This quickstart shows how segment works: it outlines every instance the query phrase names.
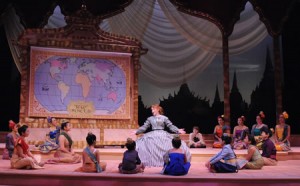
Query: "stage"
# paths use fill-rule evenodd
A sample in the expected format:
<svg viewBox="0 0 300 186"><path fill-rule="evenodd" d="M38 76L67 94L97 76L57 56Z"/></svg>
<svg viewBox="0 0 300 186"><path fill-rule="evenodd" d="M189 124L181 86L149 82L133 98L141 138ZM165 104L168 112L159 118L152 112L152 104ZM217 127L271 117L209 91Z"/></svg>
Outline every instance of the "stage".
<svg viewBox="0 0 300 186"><path fill-rule="evenodd" d="M45 169L39 170L20 170L10 169L10 160L0 160L0 185L70 185L74 184L79 185L133 185L149 185L153 186L153 184L166 185L208 185L212 186L223 185L257 185L285 185L289 186L300 185L300 147L295 147L289 152L278 152L279 161L277 166L265 166L260 170L241 170L237 173L224 174L210 173L203 164L214 154L221 150L209 148L205 149L191 149L192 157L191 167L189 173L184 176L168 176L160 174L161 167L146 167L145 172L132 175L119 174L117 169L118 165L121 161L123 152L126 150L118 147L108 147L99 149L101 154L101 160L107 162L107 170L101 173L87 173L75 172L74 170L82 165L80 164L55 164L46 164ZM53 154L41 155L37 152L34 153L36 157L45 160ZM244 150L235 150L237 156L241 157L247 152ZM78 148L77 153L82 153Z"/></svg>

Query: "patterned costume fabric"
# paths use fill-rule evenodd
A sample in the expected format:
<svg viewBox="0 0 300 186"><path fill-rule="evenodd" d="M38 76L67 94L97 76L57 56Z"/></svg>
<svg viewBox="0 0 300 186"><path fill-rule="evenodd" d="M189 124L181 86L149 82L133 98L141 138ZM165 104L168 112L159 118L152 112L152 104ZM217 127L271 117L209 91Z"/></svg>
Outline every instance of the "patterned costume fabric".
<svg viewBox="0 0 300 186"><path fill-rule="evenodd" d="M144 165L147 166L161 167L164 165L163 156L169 149L173 148L172 143L173 135L164 130L166 126L171 132L178 133L178 128L172 124L170 120L166 116L162 115L157 116L152 116L148 118L145 122L143 126L142 126L137 130L136 134L140 134L146 131L150 127L152 127L152 131L146 133L136 141L136 149L138 152L141 160ZM190 160L191 156L189 149L183 140L181 147L187 155L187 159Z"/></svg>

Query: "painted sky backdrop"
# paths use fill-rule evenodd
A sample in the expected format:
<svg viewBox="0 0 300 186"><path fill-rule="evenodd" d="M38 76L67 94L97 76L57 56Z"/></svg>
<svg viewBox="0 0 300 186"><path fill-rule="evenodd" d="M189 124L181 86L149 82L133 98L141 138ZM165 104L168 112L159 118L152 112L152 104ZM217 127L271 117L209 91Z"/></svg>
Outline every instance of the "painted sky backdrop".
<svg viewBox="0 0 300 186"><path fill-rule="evenodd" d="M268 36L260 43L255 47L239 55L229 57L230 63L230 88L231 90L234 72L236 72L238 82L238 86L239 90L242 95L243 99L248 103L250 103L250 96L252 92L259 83L262 78L265 67L266 57L268 47L271 53L272 51L272 38ZM191 91L203 98L205 97L210 100L210 104L212 104L215 94L216 86L218 85L221 100L223 100L224 95L223 86L223 68L222 55L217 55L213 61L204 71L194 78L186 82L188 85ZM143 103L147 106L157 103L164 98L167 98L169 94L173 95L173 94L178 92L180 85L170 88L166 88L158 87L148 82L141 75L139 78L139 93L142 97Z"/></svg>

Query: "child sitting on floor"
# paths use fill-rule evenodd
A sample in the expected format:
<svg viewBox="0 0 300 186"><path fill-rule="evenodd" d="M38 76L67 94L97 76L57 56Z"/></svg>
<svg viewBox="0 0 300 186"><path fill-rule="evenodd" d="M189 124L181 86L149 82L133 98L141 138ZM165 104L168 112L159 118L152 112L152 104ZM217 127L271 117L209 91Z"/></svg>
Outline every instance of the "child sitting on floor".
<svg viewBox="0 0 300 186"><path fill-rule="evenodd" d="M165 163L164 168L162 172L163 174L174 175L183 175L187 174L191 165L190 162L187 162L186 154L185 154L184 150L180 148L181 146L181 140L179 136L177 135L176 134L172 140L172 143L173 149L170 149L164 156L164 161Z"/></svg>
<svg viewBox="0 0 300 186"><path fill-rule="evenodd" d="M194 126L193 128L193 132L189 134L189 147L192 148L206 148L206 145L203 138L201 133L199 132L199 128L198 126Z"/></svg>
<svg viewBox="0 0 300 186"><path fill-rule="evenodd" d="M86 140L88 145L83 151L82 156L83 162L82 167L79 168L74 171L91 172L95 172L99 173L105 170L107 164L104 162L100 162L100 153L96 148L95 150L96 140L96 136L92 133L88 133Z"/></svg>
<svg viewBox="0 0 300 186"><path fill-rule="evenodd" d="M262 149L262 156L264 161L264 165L271 166L277 165L276 154L276 148L274 144L270 139L271 136L272 138L272 132L266 127L262 127L261 130L261 136L263 140Z"/></svg>
<svg viewBox="0 0 300 186"><path fill-rule="evenodd" d="M236 156L233 150L231 145L232 139L228 134L223 134L222 138L222 144L221 144L223 147L221 151L215 155L208 161L205 164L205 165L209 170L211 172L216 173L214 172L220 173L237 172L237 169Z"/></svg>
<svg viewBox="0 0 300 186"><path fill-rule="evenodd" d="M144 171L145 167L141 162L140 157L139 159L138 152L134 149L136 148L136 144L135 141L130 138L128 138L126 143L125 145L128 150L125 151L123 157L122 163L120 163L118 167L120 173L129 174L133 174L137 173L142 172Z"/></svg>

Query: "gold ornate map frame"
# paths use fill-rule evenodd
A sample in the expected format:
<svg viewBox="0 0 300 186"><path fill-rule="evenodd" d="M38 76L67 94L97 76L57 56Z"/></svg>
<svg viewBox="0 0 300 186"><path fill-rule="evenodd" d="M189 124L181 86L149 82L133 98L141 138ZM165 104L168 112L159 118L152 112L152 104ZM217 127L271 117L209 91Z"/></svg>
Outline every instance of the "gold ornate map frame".
<svg viewBox="0 0 300 186"><path fill-rule="evenodd" d="M97 119L130 119L132 115L132 109L131 107L132 97L130 94L131 80L132 80L131 76L133 69L131 62L131 54L129 53L112 52L92 51L83 50L65 49L54 48L38 47L31 47L30 54L30 77L29 96L28 115L32 117L46 117L50 115L54 117L67 118L83 118L90 119L88 118ZM35 77L36 71L40 64L44 63L48 59L56 56L70 58L86 58L101 59L108 60L114 64L118 67L124 72L126 84L126 93L125 100L121 104L119 108L112 113L100 112L100 110L95 110L95 105L91 102L87 102L74 100L68 105L68 109L64 111L59 111L51 112L47 110L47 108L43 107L36 97L34 92L35 90ZM45 74L46 77L49 74ZM58 98L61 95L57 95Z"/></svg>
<svg viewBox="0 0 300 186"><path fill-rule="evenodd" d="M141 42L135 38L106 32L102 30L99 25L104 18L92 15L86 8L83 7L73 15L67 16L65 18L67 24L65 27L49 29L40 28L32 29L26 29L19 37L17 42L21 55L20 59L21 69L20 118L19 122L27 125L35 131L29 140L29 144L42 144L44 138L38 137L37 134L44 134L44 129L48 127L47 120L44 113L32 113L33 99L30 91L32 84L31 75L34 71L35 67L31 62L31 48L38 47L45 49L50 48L54 51L62 53L61 51L73 51L72 55L77 55L77 52L82 53L79 55L89 55L98 54L103 56L107 55L110 59L114 60L122 58L129 73L126 80L128 84L127 89L128 93L125 108L128 111L124 115L114 114L114 117L108 118L75 117L68 114L64 117L53 114L49 114L49 116L56 117L59 123L67 119L72 125L72 129L74 140L74 148L83 148L86 144L85 138L88 131L93 131L97 136L97 145L123 145L128 137L130 137L132 130L138 128L138 72L141 68L140 59L141 55L147 53L147 49L143 48ZM128 60L123 60L123 54L125 57Z"/></svg>

